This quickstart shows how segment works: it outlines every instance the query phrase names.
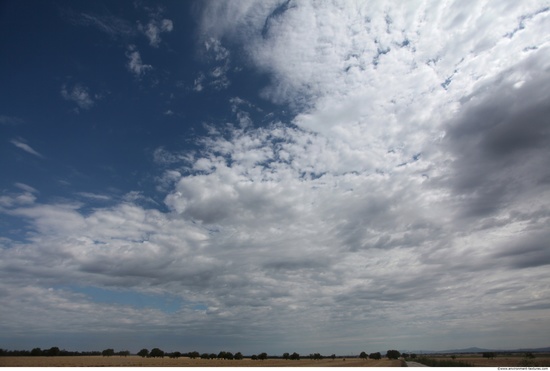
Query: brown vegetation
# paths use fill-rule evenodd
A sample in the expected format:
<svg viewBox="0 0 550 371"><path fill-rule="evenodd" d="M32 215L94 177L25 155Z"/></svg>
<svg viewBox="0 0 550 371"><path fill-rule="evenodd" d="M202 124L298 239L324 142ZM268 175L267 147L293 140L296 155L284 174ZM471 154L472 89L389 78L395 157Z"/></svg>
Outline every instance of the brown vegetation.
<svg viewBox="0 0 550 371"><path fill-rule="evenodd" d="M194 359L183 357L176 359L167 357L161 358L144 358L137 356L122 357L118 356L107 357L99 356L66 356L62 357L0 357L0 367L79 367L83 366L102 367L397 367L401 365L400 361L384 359L378 360L354 358L346 358L344 362L343 358L315 360L306 359L296 360L270 359L262 361L255 361L248 358L241 360L218 360Z"/></svg>
<svg viewBox="0 0 550 371"><path fill-rule="evenodd" d="M550 355L546 354L537 355L535 358L530 359L526 358L521 354L501 354L492 359L490 358L485 358L481 355L455 355L455 361L464 362L476 367L550 367ZM430 356L427 357L439 360L451 360L451 356Z"/></svg>

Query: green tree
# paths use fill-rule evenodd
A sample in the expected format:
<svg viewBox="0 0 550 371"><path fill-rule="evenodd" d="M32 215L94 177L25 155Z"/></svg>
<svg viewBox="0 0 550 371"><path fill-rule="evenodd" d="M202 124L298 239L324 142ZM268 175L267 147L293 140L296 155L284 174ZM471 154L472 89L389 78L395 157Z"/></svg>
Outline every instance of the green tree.
<svg viewBox="0 0 550 371"><path fill-rule="evenodd" d="M149 352L148 349L144 349L146 348L142 349L136 354L139 356L143 357L147 357L149 356Z"/></svg>
<svg viewBox="0 0 550 371"><path fill-rule="evenodd" d="M60 354L60 349L57 347L53 347L46 351L46 355L49 356L59 356Z"/></svg>
<svg viewBox="0 0 550 371"><path fill-rule="evenodd" d="M266 360L268 355L266 354L268 353L262 352L264 353L260 353L258 356L258 359L261 360Z"/></svg>
<svg viewBox="0 0 550 371"><path fill-rule="evenodd" d="M293 360L300 360L300 355L296 352L294 352L291 356L290 354L290 359Z"/></svg>
<svg viewBox="0 0 550 371"><path fill-rule="evenodd" d="M234 359L237 360L242 360L244 358L241 352L237 352L236 354L235 352Z"/></svg>
<svg viewBox="0 0 550 371"><path fill-rule="evenodd" d="M115 354L114 349L110 348L108 349L106 349L102 351L102 356L104 357L109 356L113 356Z"/></svg>
<svg viewBox="0 0 550 371"><path fill-rule="evenodd" d="M375 352L377 353L370 353L369 356L370 359L379 360L382 358L381 353L379 352Z"/></svg>
<svg viewBox="0 0 550 371"><path fill-rule="evenodd" d="M251 356L251 360L258 360L258 356L255 354Z"/></svg>
<svg viewBox="0 0 550 371"><path fill-rule="evenodd" d="M200 357L202 358L200 359L207 359L209 358L209 354L207 353L202 353Z"/></svg>
<svg viewBox="0 0 550 371"><path fill-rule="evenodd" d="M290 354L287 352L283 354L283 359L288 360L290 358Z"/></svg>
<svg viewBox="0 0 550 371"><path fill-rule="evenodd" d="M41 348L33 348L31 351L30 355L33 356L42 356L43 352L42 352Z"/></svg>
<svg viewBox="0 0 550 371"><path fill-rule="evenodd" d="M493 352L483 352L482 355L485 359L486 358L492 359L496 357L496 354Z"/></svg>
<svg viewBox="0 0 550 371"><path fill-rule="evenodd" d="M194 359L200 357L200 356L199 352L195 351L191 351L193 352L189 352L188 355L189 358Z"/></svg>
<svg viewBox="0 0 550 371"><path fill-rule="evenodd" d="M359 356L361 359L366 359L368 356L366 352L362 351Z"/></svg>
<svg viewBox="0 0 550 371"><path fill-rule="evenodd" d="M119 351L118 354L120 356L128 357L126 356L130 355L130 351L126 350L122 351Z"/></svg>
<svg viewBox="0 0 550 371"><path fill-rule="evenodd" d="M174 352L173 352L168 355L170 356L168 357L177 359L182 356L182 353L178 351Z"/></svg>
<svg viewBox="0 0 550 371"><path fill-rule="evenodd" d="M154 358L163 358L165 354L165 352L158 348L153 348L149 354L149 357Z"/></svg>
<svg viewBox="0 0 550 371"><path fill-rule="evenodd" d="M333 354L329 357L333 360L335 360L336 356L337 355Z"/></svg>
<svg viewBox="0 0 550 371"><path fill-rule="evenodd" d="M400 352L396 350L388 350L386 354L386 357L389 359L398 359L400 356Z"/></svg>

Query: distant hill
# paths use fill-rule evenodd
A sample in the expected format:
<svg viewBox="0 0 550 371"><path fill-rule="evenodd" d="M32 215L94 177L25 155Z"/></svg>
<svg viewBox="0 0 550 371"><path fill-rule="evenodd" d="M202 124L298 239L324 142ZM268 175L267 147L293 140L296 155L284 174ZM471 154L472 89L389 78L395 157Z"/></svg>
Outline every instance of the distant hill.
<svg viewBox="0 0 550 371"><path fill-rule="evenodd" d="M525 352L535 352L539 353L544 352L550 352L550 347L536 348L531 348L509 349L489 349L474 347L460 349L438 350L440 351L428 350L403 351L407 353L426 354L443 354L441 353L449 354L472 353L495 352L501 352L518 353Z"/></svg>

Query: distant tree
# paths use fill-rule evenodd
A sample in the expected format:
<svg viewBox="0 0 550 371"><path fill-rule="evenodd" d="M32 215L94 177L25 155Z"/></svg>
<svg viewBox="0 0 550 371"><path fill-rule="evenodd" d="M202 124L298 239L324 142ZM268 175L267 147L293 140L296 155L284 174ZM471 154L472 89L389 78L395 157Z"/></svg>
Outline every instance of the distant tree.
<svg viewBox="0 0 550 371"><path fill-rule="evenodd" d="M258 356L255 354L251 356L251 360L258 360Z"/></svg>
<svg viewBox="0 0 550 371"><path fill-rule="evenodd" d="M336 356L337 355L333 354L329 357L333 360L335 360Z"/></svg>
<svg viewBox="0 0 550 371"><path fill-rule="evenodd" d="M414 353L412 353L410 356L411 359L414 359L418 356Z"/></svg>
<svg viewBox="0 0 550 371"><path fill-rule="evenodd" d="M148 349L144 349L146 348L142 349L136 354L139 356L143 357L147 357L149 356L149 352Z"/></svg>
<svg viewBox="0 0 550 371"><path fill-rule="evenodd" d="M451 355L451 359L455 360L456 359L456 355L452 354L454 355Z"/></svg>
<svg viewBox="0 0 550 371"><path fill-rule="evenodd" d="M409 358L409 354L407 353L403 353L400 355L404 358Z"/></svg>
<svg viewBox="0 0 550 371"><path fill-rule="evenodd" d="M379 360L382 358L381 353L379 352L375 352L377 353L370 353L369 356L370 359Z"/></svg>
<svg viewBox="0 0 550 371"><path fill-rule="evenodd" d="M149 357L154 358L163 358L165 354L165 352L158 348L153 348L149 354Z"/></svg>
<svg viewBox="0 0 550 371"><path fill-rule="evenodd" d="M225 352L225 359L229 360L233 360L234 358L234 354L233 356L232 352Z"/></svg>
<svg viewBox="0 0 550 371"><path fill-rule="evenodd" d="M173 352L168 355L170 356L168 357L177 359L182 356L182 353L178 351L174 352Z"/></svg>
<svg viewBox="0 0 550 371"><path fill-rule="evenodd" d="M237 360L242 360L244 358L241 352L237 352L236 354L235 352L234 359Z"/></svg>
<svg viewBox="0 0 550 371"><path fill-rule="evenodd" d="M125 350L123 351L119 351L118 354L119 356L123 356L126 357L131 354L129 350Z"/></svg>
<svg viewBox="0 0 550 371"><path fill-rule="evenodd" d="M59 356L61 351L60 350L58 347L53 347L46 351L46 355L49 356Z"/></svg>
<svg viewBox="0 0 550 371"><path fill-rule="evenodd" d="M485 359L486 358L492 359L496 357L496 354L493 352L483 352L482 355Z"/></svg>
<svg viewBox="0 0 550 371"><path fill-rule="evenodd" d="M209 358L209 354L207 353L202 353L200 357L202 359L207 359Z"/></svg>
<svg viewBox="0 0 550 371"><path fill-rule="evenodd" d="M106 349L102 351L102 356L104 357L109 356L113 356L115 354L114 349L110 348L108 349Z"/></svg>
<svg viewBox="0 0 550 371"><path fill-rule="evenodd" d="M398 359L400 356L400 352L396 350L388 350L386 354L386 357L389 359Z"/></svg>
<svg viewBox="0 0 550 371"><path fill-rule="evenodd" d="M361 359L366 359L368 356L366 352L362 351L359 356Z"/></svg>
<svg viewBox="0 0 550 371"><path fill-rule="evenodd" d="M300 355L298 353L294 352L294 353L290 355L290 359L293 360L300 360Z"/></svg>
<svg viewBox="0 0 550 371"><path fill-rule="evenodd" d="M266 360L268 356L267 353L263 352L264 353L260 353L258 356L258 359L261 360Z"/></svg>
<svg viewBox="0 0 550 371"><path fill-rule="evenodd" d="M42 350L40 349L42 348L33 348L31 351L30 355L33 356L42 356L43 354Z"/></svg>
<svg viewBox="0 0 550 371"><path fill-rule="evenodd" d="M215 353L211 353L209 356L210 359L216 359L216 357L217 357Z"/></svg>
<svg viewBox="0 0 550 371"><path fill-rule="evenodd" d="M188 355L189 358L194 359L200 357L200 356L199 352L195 351L191 351L193 352L189 352Z"/></svg>
<svg viewBox="0 0 550 371"><path fill-rule="evenodd" d="M534 359L535 357L532 352L527 352L524 354L524 358L530 359Z"/></svg>
<svg viewBox="0 0 550 371"><path fill-rule="evenodd" d="M283 359L288 360L290 358L290 354L287 352L283 354Z"/></svg>
<svg viewBox="0 0 550 371"><path fill-rule="evenodd" d="M225 359L226 357L226 352L224 351L220 351L218 354L217 358L220 359Z"/></svg>

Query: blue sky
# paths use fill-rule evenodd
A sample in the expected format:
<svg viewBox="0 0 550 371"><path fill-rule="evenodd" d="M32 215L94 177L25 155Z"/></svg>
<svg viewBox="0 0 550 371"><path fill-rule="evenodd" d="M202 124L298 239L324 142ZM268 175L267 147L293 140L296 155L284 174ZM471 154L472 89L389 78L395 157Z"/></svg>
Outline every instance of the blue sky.
<svg viewBox="0 0 550 371"><path fill-rule="evenodd" d="M57 346L73 350L162 348L166 350L281 354L285 352L344 354L394 349L507 348L548 346L550 298L549 257L550 190L549 53L550 5L549 1L449 2L363 2L255 1L182 1L4 1L0 6L0 170L0 347L10 349Z"/></svg>

